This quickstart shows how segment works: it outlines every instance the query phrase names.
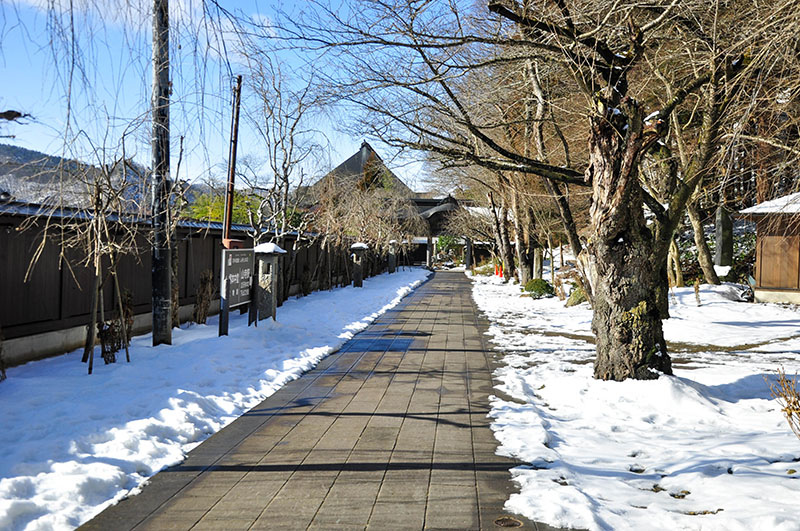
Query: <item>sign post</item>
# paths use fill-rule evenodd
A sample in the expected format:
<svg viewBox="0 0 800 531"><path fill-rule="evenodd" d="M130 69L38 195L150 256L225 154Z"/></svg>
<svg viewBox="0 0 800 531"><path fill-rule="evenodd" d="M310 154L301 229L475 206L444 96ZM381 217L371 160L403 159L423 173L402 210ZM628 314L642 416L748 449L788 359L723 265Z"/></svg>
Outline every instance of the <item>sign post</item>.
<svg viewBox="0 0 800 531"><path fill-rule="evenodd" d="M223 249L222 253L221 284L221 300L219 326L219 336L228 335L229 317L230 309L250 302L251 298L254 260L254 254L252 249Z"/></svg>

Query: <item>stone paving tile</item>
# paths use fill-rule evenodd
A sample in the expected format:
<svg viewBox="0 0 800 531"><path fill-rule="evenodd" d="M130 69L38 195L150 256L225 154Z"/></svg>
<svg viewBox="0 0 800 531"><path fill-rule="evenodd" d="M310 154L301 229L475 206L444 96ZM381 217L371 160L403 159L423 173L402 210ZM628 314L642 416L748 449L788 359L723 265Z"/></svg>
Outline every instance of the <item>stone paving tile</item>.
<svg viewBox="0 0 800 531"><path fill-rule="evenodd" d="M425 505L422 503L411 503L404 500L400 501L379 501L374 504L367 529L379 531L389 529L423 529L425 520Z"/></svg>
<svg viewBox="0 0 800 531"><path fill-rule="evenodd" d="M193 528L202 518L206 513L202 511L189 512L162 514L148 518L139 526L139 529L158 531L179 531Z"/></svg>
<svg viewBox="0 0 800 531"><path fill-rule="evenodd" d="M381 481L360 481L344 480L340 477L331 488L311 523L311 528L327 529L331 527L348 526L352 528L366 528L381 485Z"/></svg>
<svg viewBox="0 0 800 531"><path fill-rule="evenodd" d="M503 514L503 503L515 490L508 471L516 462L495 454L497 443L490 430L488 395L495 394L491 374L495 363L483 337L489 323L476 312L468 280L460 273L437 273L433 278L308 373L290 383L192 451L183 463L156 475L140 494L111 507L83 527L89 529L365 529L495 529L494 520ZM553 529L519 518L527 529Z"/></svg>
<svg viewBox="0 0 800 531"><path fill-rule="evenodd" d="M479 513L476 486L474 482L464 485L440 485L430 489L426 511L426 528L441 529L479 529Z"/></svg>

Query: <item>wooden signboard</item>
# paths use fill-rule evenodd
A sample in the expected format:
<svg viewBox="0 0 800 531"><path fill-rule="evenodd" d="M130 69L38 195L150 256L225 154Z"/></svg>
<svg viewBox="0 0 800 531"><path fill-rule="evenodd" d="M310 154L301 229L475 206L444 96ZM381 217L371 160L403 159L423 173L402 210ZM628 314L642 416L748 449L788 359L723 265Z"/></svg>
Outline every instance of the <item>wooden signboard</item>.
<svg viewBox="0 0 800 531"><path fill-rule="evenodd" d="M223 249L222 254L221 283L221 303L219 323L219 336L228 335L229 310L234 307L249 303L251 299L254 265L254 253L252 249Z"/></svg>
<svg viewBox="0 0 800 531"><path fill-rule="evenodd" d="M231 250L223 249L222 266L222 295L226 300L230 309L240 305L250 302L254 262L254 254L252 249Z"/></svg>

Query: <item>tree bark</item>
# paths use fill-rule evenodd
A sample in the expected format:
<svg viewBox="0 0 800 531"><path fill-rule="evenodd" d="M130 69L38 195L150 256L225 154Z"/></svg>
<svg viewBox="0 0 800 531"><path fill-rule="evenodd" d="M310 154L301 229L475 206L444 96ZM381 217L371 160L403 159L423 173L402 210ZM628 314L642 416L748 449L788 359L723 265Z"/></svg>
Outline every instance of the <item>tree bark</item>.
<svg viewBox="0 0 800 531"><path fill-rule="evenodd" d="M644 144L641 128L629 125L643 122L635 116L629 121L624 113L610 105L602 112L591 120L589 173L593 184L593 201L590 211L593 235L588 247L597 269L592 328L597 339L594 378L607 380L654 379L662 373L671 374L671 362L667 352L657 300L658 287L665 267L654 264L653 237L645 222L638 176L638 157ZM629 112L639 113L632 103ZM619 132L631 128L624 137Z"/></svg>
<svg viewBox="0 0 800 531"><path fill-rule="evenodd" d="M89 361L93 355L94 348L97 338L97 327L98 295L101 279L101 274L95 266L95 275L93 283L92 297L91 302L90 320L88 324L87 332L84 349L81 361L85 363ZM90 364L89 374L91 374L92 367Z"/></svg>
<svg viewBox="0 0 800 531"><path fill-rule="evenodd" d="M507 279L510 275L509 268L509 263L511 259L510 254L510 242L508 242L508 233L504 226L507 218L505 206L498 207L495 202L493 194L490 192L488 195L490 202L490 209L492 213L493 225L493 230L495 241L503 268L503 280Z"/></svg>
<svg viewBox="0 0 800 531"><path fill-rule="evenodd" d="M676 242L673 240L670 246L670 256L672 260L673 266L673 272L675 281L674 284L675 287L685 287L685 283L680 258L680 251L678 247Z"/></svg>
<svg viewBox="0 0 800 531"><path fill-rule="evenodd" d="M720 281L713 266L713 260L707 243L705 238L703 226L697 206L696 201L690 201L687 208L690 221L693 229L698 261L704 276L707 284L719 285Z"/></svg>
<svg viewBox="0 0 800 531"><path fill-rule="evenodd" d="M544 253L542 247L536 247L533 251L533 257L534 255L533 264L533 278L538 279L543 279L543 269Z"/></svg>
<svg viewBox="0 0 800 531"><path fill-rule="evenodd" d="M516 273L508 228L508 209L504 204L500 209L500 226L499 224L503 261L503 275L504 281L514 277Z"/></svg>
<svg viewBox="0 0 800 531"><path fill-rule="evenodd" d="M528 244L528 239L524 237L527 232L523 226L523 216L519 204L518 192L515 188L513 195L512 209L515 237L517 269L520 284L524 286L531 278L532 269L531 264L531 250ZM529 224L533 222L529 219L525 219L524 221Z"/></svg>

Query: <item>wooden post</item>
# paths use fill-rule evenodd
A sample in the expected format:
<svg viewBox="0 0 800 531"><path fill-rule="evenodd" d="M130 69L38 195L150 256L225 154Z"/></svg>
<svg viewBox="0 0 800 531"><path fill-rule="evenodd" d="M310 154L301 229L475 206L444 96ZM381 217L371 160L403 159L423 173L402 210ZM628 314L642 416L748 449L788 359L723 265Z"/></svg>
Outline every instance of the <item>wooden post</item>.
<svg viewBox="0 0 800 531"><path fill-rule="evenodd" d="M229 158L228 177L225 200L223 223L223 237L222 235L223 246L227 249L233 248L231 244L231 238L230 234L235 190L234 189L235 173L238 138L239 114L240 107L241 95L242 76L238 74L234 89L233 96L233 110L232 115Z"/></svg>
<svg viewBox="0 0 800 531"><path fill-rule="evenodd" d="M226 280L223 275L220 279L220 308L218 332L218 336L227 336L229 332L229 314L230 310L228 301L226 295L227 291Z"/></svg>
<svg viewBox="0 0 800 531"><path fill-rule="evenodd" d="M153 0L153 31L152 62L153 69L152 108L152 134L151 138L153 175L152 214L154 235L152 253L152 307L153 347L164 343L171 344L172 317L171 292L171 254L168 213L170 188L169 117L170 88L169 69L169 0Z"/></svg>
<svg viewBox="0 0 800 531"><path fill-rule="evenodd" d="M365 245L361 243L357 243L352 245L350 249L353 257L353 287L363 287L364 263L365 256L367 249Z"/></svg>
<svg viewBox="0 0 800 531"><path fill-rule="evenodd" d="M428 234L427 239L426 264L427 267L432 267L433 261L433 243L432 236Z"/></svg>

